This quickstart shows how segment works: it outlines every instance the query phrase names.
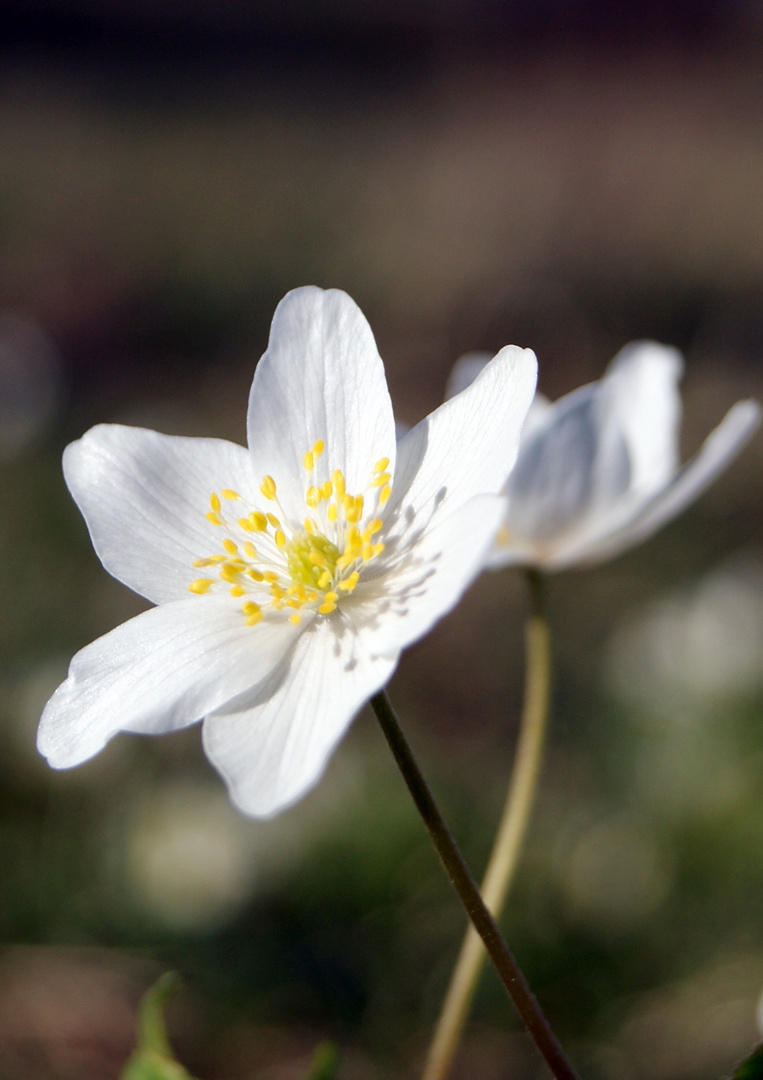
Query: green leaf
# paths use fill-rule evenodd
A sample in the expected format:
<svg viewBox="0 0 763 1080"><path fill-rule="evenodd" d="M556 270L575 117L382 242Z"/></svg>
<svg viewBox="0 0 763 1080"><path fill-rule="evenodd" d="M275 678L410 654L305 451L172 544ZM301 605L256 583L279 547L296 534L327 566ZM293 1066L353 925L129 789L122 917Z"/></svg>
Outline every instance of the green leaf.
<svg viewBox="0 0 763 1080"><path fill-rule="evenodd" d="M763 1043L753 1053L753 1054L742 1063L733 1074L732 1080L763 1080Z"/></svg>
<svg viewBox="0 0 763 1080"><path fill-rule="evenodd" d="M317 1046L310 1069L304 1080L334 1080L339 1059L339 1051L336 1045L329 1041L324 1041Z"/></svg>
<svg viewBox="0 0 763 1080"><path fill-rule="evenodd" d="M144 995L139 1008L138 1021L138 1047L127 1063L119 1080L194 1080L188 1072L174 1060L166 1031L164 1019L164 1006L177 989L180 981L177 973L167 972Z"/></svg>

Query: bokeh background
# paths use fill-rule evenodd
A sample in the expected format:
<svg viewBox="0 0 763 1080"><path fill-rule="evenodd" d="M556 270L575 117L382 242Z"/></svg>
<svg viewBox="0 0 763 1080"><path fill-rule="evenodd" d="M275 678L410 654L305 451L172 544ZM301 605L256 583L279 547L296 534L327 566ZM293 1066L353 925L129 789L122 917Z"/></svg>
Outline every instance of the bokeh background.
<svg viewBox="0 0 763 1080"><path fill-rule="evenodd" d="M399 419L411 424L439 403L450 366L462 352L515 342L538 351L541 389L553 398L598 375L617 349L633 338L654 337L686 351L684 453L690 454L736 399L763 394L763 7L761 0L266 0L223 4L202 0L3 0L0 10L0 1072L1 1080L113 1080L131 1049L136 1000L161 969L180 968L186 985L169 1013L173 1038L186 1063L204 1080L299 1080L321 1038L343 1046L340 1080L416 1077L463 928L462 917L370 715L360 715L317 790L291 811L264 825L237 816L200 750L198 729L155 740L120 736L95 762L54 775L33 749L37 717L75 650L141 609L141 602L102 572L61 476L61 449L94 422L113 421L243 441L246 392L278 298L300 283L343 287L360 303L376 332ZM763 985L763 550L761 534L763 439L759 438L698 505L644 546L598 569L557 576L550 585L556 664L552 736L536 815L504 927L534 987L583 1074L591 1080L718 1080L758 1039ZM404 658L391 688L422 761L477 872L484 866L512 757L521 698L524 579L514 571L481 578L457 610ZM535 1080L544 1074L492 972L485 975L459 1062L460 1080Z"/></svg>

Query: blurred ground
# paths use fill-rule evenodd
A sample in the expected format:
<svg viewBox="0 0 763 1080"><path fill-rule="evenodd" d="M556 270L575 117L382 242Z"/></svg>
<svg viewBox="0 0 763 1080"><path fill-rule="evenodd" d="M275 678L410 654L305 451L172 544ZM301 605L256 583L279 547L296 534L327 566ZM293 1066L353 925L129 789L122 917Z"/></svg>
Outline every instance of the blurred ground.
<svg viewBox="0 0 763 1080"><path fill-rule="evenodd" d="M33 749L36 718L74 651L142 606L100 569L60 475L61 449L94 422L116 421L243 440L246 392L278 298L300 283L343 287L362 305L376 333L399 418L411 424L439 402L450 365L462 352L515 342L538 351L543 391L553 398L598 375L617 348L635 337L655 337L685 350L685 451L688 455L737 398L763 394L763 8L758 4L568 4L286 5L126 4L49 2L8 4L0 50L0 892L0 1080L110 1080L129 1051L134 1003L156 972L171 965L185 972L188 987L170 1015L173 1034L188 1064L205 1080L297 1080L317 1042L329 1035L346 1047L341 1080L416 1076L463 923L369 715L360 716L315 793L271 824L238 818L201 753L196 730L157 740L119 737L100 758L71 773L52 774ZM761 544L761 437L697 506L645 546L597 570L557 577L550 588L557 663L553 734L537 815L505 929L531 980L585 1077L619 1080L715 1080L753 1045L763 976L763 723L763 548ZM405 656L391 690L475 869L482 867L501 805L520 705L524 590L519 573L483 577L452 616ZM486 976L460 1063L462 1080L543 1076L496 982Z"/></svg>

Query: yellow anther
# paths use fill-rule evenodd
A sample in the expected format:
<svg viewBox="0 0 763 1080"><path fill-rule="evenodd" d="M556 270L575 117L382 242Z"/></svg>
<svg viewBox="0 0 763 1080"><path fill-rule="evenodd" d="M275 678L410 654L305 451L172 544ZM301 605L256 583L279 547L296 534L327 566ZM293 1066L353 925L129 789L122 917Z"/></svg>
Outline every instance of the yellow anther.
<svg viewBox="0 0 763 1080"><path fill-rule="evenodd" d="M307 451L303 457L303 468L309 472L313 470L315 463L315 454L311 451Z"/></svg>
<svg viewBox="0 0 763 1080"><path fill-rule="evenodd" d="M230 590L230 595L236 597L240 597L245 595L245 591L243 587L236 585L238 586L232 586Z"/></svg>
<svg viewBox="0 0 763 1080"><path fill-rule="evenodd" d="M386 504L391 494L391 488L388 482L382 488L379 495L379 504L382 505Z"/></svg>
<svg viewBox="0 0 763 1080"><path fill-rule="evenodd" d="M369 541L362 544L362 558L364 562L368 562L371 558L373 554L373 550L372 546Z"/></svg>
<svg viewBox="0 0 763 1080"><path fill-rule="evenodd" d="M336 561L336 566L338 570L344 569L354 561L355 557L349 550L345 550L345 553L340 556Z"/></svg>
<svg viewBox="0 0 763 1080"><path fill-rule="evenodd" d="M295 613L290 616L290 622L295 625L299 625L301 621L301 616L299 613Z"/></svg>
<svg viewBox="0 0 763 1080"><path fill-rule="evenodd" d="M241 497L235 490L227 488L222 489L222 494L225 499L230 501L239 500Z"/></svg>
<svg viewBox="0 0 763 1080"><path fill-rule="evenodd" d="M324 554L316 548L311 548L308 555L309 560L311 564L322 568L327 570L329 565Z"/></svg>
<svg viewBox="0 0 763 1080"><path fill-rule="evenodd" d="M276 496L276 484L274 480L271 476L267 475L263 477L263 479L260 490L264 497L270 500L274 500Z"/></svg>
<svg viewBox="0 0 763 1080"><path fill-rule="evenodd" d="M359 543L361 538L359 530L356 525L351 525L346 531L345 539L347 545L355 545Z"/></svg>
<svg viewBox="0 0 763 1080"><path fill-rule="evenodd" d="M383 473L387 470L390 460L388 457L384 457L378 460L373 468L373 473L376 475Z"/></svg>
<svg viewBox="0 0 763 1080"><path fill-rule="evenodd" d="M188 587L190 591L196 594L203 594L207 592L214 583L213 579L201 578L192 582Z"/></svg>
<svg viewBox="0 0 763 1080"><path fill-rule="evenodd" d="M226 551L229 555L238 555L238 548L235 542L228 538L223 539L223 546Z"/></svg>
<svg viewBox="0 0 763 1080"><path fill-rule="evenodd" d="M221 567L219 573L220 578L232 584L236 583L241 571L239 567L229 562L225 562Z"/></svg>
<svg viewBox="0 0 763 1080"><path fill-rule="evenodd" d="M325 600L318 608L319 613L324 614L329 614L333 612L336 608L336 603Z"/></svg>
<svg viewBox="0 0 763 1080"><path fill-rule="evenodd" d="M379 531L383 527L383 523L380 518L375 518L369 523L367 530L368 534L372 536L374 533Z"/></svg>
<svg viewBox="0 0 763 1080"><path fill-rule="evenodd" d="M242 605L242 609L245 615L250 616L258 613L261 611L260 607L256 602L252 601L247 601Z"/></svg>
<svg viewBox="0 0 763 1080"><path fill-rule="evenodd" d="M221 502L219 497L216 493L212 493L210 497L210 506L214 512L219 512L221 508Z"/></svg>
<svg viewBox="0 0 763 1080"><path fill-rule="evenodd" d="M359 575L357 571L354 571L347 579L343 580L338 583L338 588L347 592L351 592L356 586L359 580Z"/></svg>
<svg viewBox="0 0 763 1080"><path fill-rule="evenodd" d="M280 528L281 524L280 520L272 513L267 513L267 520L274 529Z"/></svg>
<svg viewBox="0 0 763 1080"><path fill-rule="evenodd" d="M270 592L273 597L278 600L283 600L286 596L286 592L279 584L275 583L275 582L271 584Z"/></svg>
<svg viewBox="0 0 763 1080"><path fill-rule="evenodd" d="M283 548L286 544L286 538L284 533L282 529L277 529L275 532L274 537L276 545L280 548Z"/></svg>
<svg viewBox="0 0 763 1080"><path fill-rule="evenodd" d="M338 509L337 504L333 503L328 506L326 513L329 522L332 523L336 522L338 515Z"/></svg>
<svg viewBox="0 0 763 1080"><path fill-rule="evenodd" d="M313 446L312 451L316 458L320 456L324 452L325 446L323 440L318 439Z"/></svg>
<svg viewBox="0 0 763 1080"><path fill-rule="evenodd" d="M226 557L217 553L216 555L210 556L209 559L210 564L215 564L220 563L226 561Z"/></svg>
<svg viewBox="0 0 763 1080"><path fill-rule="evenodd" d="M333 492L333 485L329 479L322 484L320 489L322 498L328 500L331 496Z"/></svg>
<svg viewBox="0 0 763 1080"><path fill-rule="evenodd" d="M210 558L202 558L194 560L192 564L194 568L200 568L205 567L211 565L212 561Z"/></svg>
<svg viewBox="0 0 763 1080"><path fill-rule="evenodd" d="M252 523L248 518L240 518L238 522L239 527L248 532L252 532L256 531L255 527Z"/></svg>
<svg viewBox="0 0 763 1080"><path fill-rule="evenodd" d="M372 553L374 557L380 554L384 551L385 547L384 542L379 542L374 545L373 544Z"/></svg>
<svg viewBox="0 0 763 1080"><path fill-rule="evenodd" d="M264 576L261 572L257 570L252 568L247 571L247 575L253 580L259 582L265 580Z"/></svg>
<svg viewBox="0 0 763 1080"><path fill-rule="evenodd" d="M383 472L383 473L375 477L372 483L372 486L377 487L381 487L386 484L391 480L391 474L387 472Z"/></svg>
<svg viewBox="0 0 763 1080"><path fill-rule="evenodd" d="M255 545L250 541L245 541L242 546L245 553L251 560L257 558L257 551Z"/></svg>
<svg viewBox="0 0 763 1080"><path fill-rule="evenodd" d="M319 504L321 496L320 490L316 485L311 485L307 490L305 500L308 506L315 508Z"/></svg>
<svg viewBox="0 0 763 1080"><path fill-rule="evenodd" d="M304 522L304 526L306 531L309 535L314 535L315 531L316 533L317 526L315 522L312 518L305 518Z"/></svg>
<svg viewBox="0 0 763 1080"><path fill-rule="evenodd" d="M355 500L350 496L345 496L344 504L345 512L345 516L348 522L355 523L359 521L362 513Z"/></svg>
<svg viewBox="0 0 763 1080"><path fill-rule="evenodd" d="M249 520L257 531L266 531L268 520L265 514L258 511L254 511L249 516Z"/></svg>
<svg viewBox="0 0 763 1080"><path fill-rule="evenodd" d="M259 611L254 613L246 618L246 624L250 626L256 625L263 617L263 613Z"/></svg>
<svg viewBox="0 0 763 1080"><path fill-rule="evenodd" d="M262 579L267 582L271 584L278 582L278 575L271 571L262 573Z"/></svg>
<svg viewBox="0 0 763 1080"><path fill-rule="evenodd" d="M319 588L322 589L326 588L330 584L332 577L330 570L324 570L320 576L317 583Z"/></svg>
<svg viewBox="0 0 763 1080"><path fill-rule="evenodd" d="M221 525L221 520L215 512L210 511L206 515L207 520L214 525L219 526Z"/></svg>
<svg viewBox="0 0 763 1080"><path fill-rule="evenodd" d="M335 470L331 477L334 490L339 501L344 497L346 490L346 484L344 476L341 470Z"/></svg>

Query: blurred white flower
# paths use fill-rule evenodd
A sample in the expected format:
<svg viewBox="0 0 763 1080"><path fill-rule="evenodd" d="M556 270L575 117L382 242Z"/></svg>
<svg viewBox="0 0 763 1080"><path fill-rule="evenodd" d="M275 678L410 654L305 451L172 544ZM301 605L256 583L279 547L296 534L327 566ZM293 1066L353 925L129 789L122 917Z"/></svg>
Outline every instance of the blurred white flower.
<svg viewBox="0 0 763 1080"><path fill-rule="evenodd" d="M251 894L257 870L255 835L235 812L222 792L202 784L179 783L165 786L143 805L132 824L128 849L128 869L132 890L142 907L174 930L206 930L226 922L235 915Z"/></svg>
<svg viewBox="0 0 763 1080"><path fill-rule="evenodd" d="M760 421L760 406L753 400L738 402L709 436L696 456L683 466L679 466L678 441L681 407L678 384L682 371L682 358L676 350L650 341L628 345L614 358L601 380L582 387L553 403L537 394L523 432L518 459L504 489L508 497L507 514L488 565L497 567L515 564L539 567L548 571L601 562L646 539L702 493L748 441ZM486 354L466 354L453 368L446 397L468 386L485 365Z"/></svg>
<svg viewBox="0 0 763 1080"><path fill-rule="evenodd" d="M73 766L96 754L118 730L153 733L177 730L203 718L206 753L224 777L239 808L266 817L296 800L317 781L333 748L362 704L390 679L400 652L453 606L484 563L505 510L498 492L515 459L522 426L535 389L536 361L531 351L505 347L466 392L447 402L397 442L384 371L368 322L345 293L306 287L287 294L274 315L268 350L256 369L248 406L248 450L222 440L172 437L141 429L109 425L94 428L64 452L65 479L87 521L96 551L110 573L157 605L80 651L42 716L37 745L55 768Z"/></svg>
<svg viewBox="0 0 763 1080"><path fill-rule="evenodd" d="M614 691L624 699L668 715L681 715L687 709L705 708L754 694L763 684L763 560L755 554L737 555L698 582L656 599L617 629L608 651L608 677Z"/></svg>

